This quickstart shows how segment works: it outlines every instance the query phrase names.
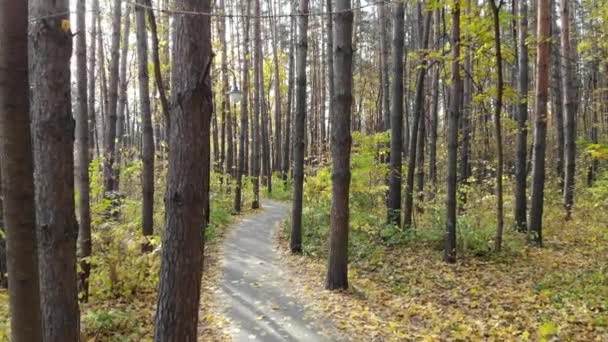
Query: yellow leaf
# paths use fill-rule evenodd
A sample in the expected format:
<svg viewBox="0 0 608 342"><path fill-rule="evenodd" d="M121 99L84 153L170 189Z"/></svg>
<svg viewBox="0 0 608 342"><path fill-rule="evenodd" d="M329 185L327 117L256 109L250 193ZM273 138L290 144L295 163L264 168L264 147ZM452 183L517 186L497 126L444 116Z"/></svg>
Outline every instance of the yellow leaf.
<svg viewBox="0 0 608 342"><path fill-rule="evenodd" d="M61 28L65 33L69 32L71 27L70 21L67 19L63 19L61 22Z"/></svg>

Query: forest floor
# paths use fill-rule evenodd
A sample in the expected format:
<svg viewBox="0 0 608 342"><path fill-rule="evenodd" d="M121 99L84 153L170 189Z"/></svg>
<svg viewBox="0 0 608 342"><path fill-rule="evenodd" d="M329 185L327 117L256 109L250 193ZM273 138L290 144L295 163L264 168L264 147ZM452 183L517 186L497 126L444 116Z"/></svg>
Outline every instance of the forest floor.
<svg viewBox="0 0 608 342"><path fill-rule="evenodd" d="M350 290L342 292L330 292L323 289L326 266L325 258L313 255L291 255L288 250L288 229L281 229L276 243L283 249L284 259L294 276L299 297L304 298L314 310L332 317L338 329L355 341L608 341L608 233L605 213L598 214L597 208L580 209L573 221L558 220L552 213L547 221L546 242L543 249L525 247L516 252L508 252L492 257L464 255L455 266L443 263L441 250L422 243L393 247L377 246L373 253L364 259L352 258L349 267Z"/></svg>
<svg viewBox="0 0 608 342"><path fill-rule="evenodd" d="M227 328L233 341L244 341L255 340L272 342L277 341L319 341L338 340L328 319L311 315L306 305L291 294L295 293L293 279L286 270L286 266L274 245L274 236L280 223L284 220L288 212L287 205L278 202L263 200L262 205L263 209L256 214L243 218L240 222L229 228L223 244L224 253L222 267L223 274L216 290L217 300L221 305L220 309L228 321Z"/></svg>

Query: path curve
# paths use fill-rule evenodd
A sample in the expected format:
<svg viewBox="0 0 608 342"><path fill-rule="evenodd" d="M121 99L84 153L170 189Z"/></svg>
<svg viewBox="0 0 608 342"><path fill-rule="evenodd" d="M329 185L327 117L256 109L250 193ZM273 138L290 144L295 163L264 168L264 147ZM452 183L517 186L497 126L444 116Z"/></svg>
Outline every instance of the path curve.
<svg viewBox="0 0 608 342"><path fill-rule="evenodd" d="M251 216L246 217L230 229L224 243L223 275L220 285L218 302L222 304L225 317L230 321L230 331L233 341L301 341L312 342L333 340L321 333L321 328L328 322L316 322L306 315L305 305L288 294L290 285L288 272L280 265L279 254L274 248L274 235L279 224L288 214L287 204L264 200L262 204L263 211Z"/></svg>

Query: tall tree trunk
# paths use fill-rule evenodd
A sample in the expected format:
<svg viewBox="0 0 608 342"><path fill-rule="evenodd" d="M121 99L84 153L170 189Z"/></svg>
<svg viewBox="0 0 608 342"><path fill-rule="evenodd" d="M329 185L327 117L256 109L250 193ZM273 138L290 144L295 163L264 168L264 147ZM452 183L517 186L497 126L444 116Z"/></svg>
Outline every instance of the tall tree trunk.
<svg viewBox="0 0 608 342"><path fill-rule="evenodd" d="M282 128L281 97L281 82L278 53L278 47L279 40L277 30L277 22L278 18L274 18L272 21L272 30L273 52L274 71L275 75L274 80L274 96L275 106L274 111L275 117L274 146L273 171L279 171L281 164L281 154L282 150L281 146ZM280 7L276 6L276 4L273 9L273 0L269 0L269 5L273 10L273 15L277 15L276 11L280 13Z"/></svg>
<svg viewBox="0 0 608 342"><path fill-rule="evenodd" d="M146 29L146 23L145 8L137 6L136 11L136 25L137 45L138 67L138 82L140 110L142 125L143 136L142 157L143 166L142 175L142 233L145 238L153 234L153 210L154 188L154 146L150 104L149 87L148 58L148 37ZM143 247L144 251L148 251L150 246L147 242ZM145 5L145 0L138 0L138 4Z"/></svg>
<svg viewBox="0 0 608 342"><path fill-rule="evenodd" d="M104 190L106 193L114 191L117 189L116 179L115 178L116 174L114 170L116 157L116 135L117 113L119 70L120 21L122 13L122 0L114 0L113 17L112 24L113 28L110 51L111 57L109 76L107 113L106 118L104 160Z"/></svg>
<svg viewBox="0 0 608 342"><path fill-rule="evenodd" d="M326 48L327 54L327 72L328 94L329 101L328 112L328 135L331 135L331 132L333 124L333 107L332 105L335 94L334 75L333 63L334 59L333 50L333 16L332 12L333 8L332 3L333 0L326 0L326 7L327 17L326 21L327 25L327 36L325 37L327 46ZM331 138L329 140L331 143Z"/></svg>
<svg viewBox="0 0 608 342"><path fill-rule="evenodd" d="M444 253L444 260L448 263L454 263L456 259L456 215L457 199L456 195L457 181L458 123L463 87L462 80L460 74L461 70L460 59L461 42L460 31L460 2L454 2L451 9L452 13L452 39L451 94L448 114L447 151L448 149L447 161L446 194L446 223Z"/></svg>
<svg viewBox="0 0 608 342"><path fill-rule="evenodd" d="M386 3L379 3L378 8L379 22L378 22L380 34L381 72L382 96L383 130L386 131L390 130L391 116L389 93L389 54L387 32ZM395 64L397 61L394 61Z"/></svg>
<svg viewBox="0 0 608 342"><path fill-rule="evenodd" d="M78 242L78 256L80 261L79 282L79 289L81 292L81 301L86 302L88 297L90 266L88 259L91 255L91 215L90 210L89 165L89 130L88 126L87 79L86 38L86 18L85 14L86 10L85 0L79 0L77 3L77 26L79 33L76 38L77 79L76 124L76 133L75 131L77 157L76 178L76 188L79 193L78 213L79 219Z"/></svg>
<svg viewBox="0 0 608 342"><path fill-rule="evenodd" d="M266 101L265 90L264 65L263 49L260 38L260 43L258 46L260 53L260 58L258 59L259 65L259 99L261 119L260 133L257 138L261 138L262 160L262 173L263 179L269 193L272 193L272 181L271 176L272 174L271 163L270 142L271 136L269 127L272 126L268 112L268 102ZM268 91L270 93L270 83ZM260 31L260 37L261 35L261 29Z"/></svg>
<svg viewBox="0 0 608 342"><path fill-rule="evenodd" d="M391 131L390 152L389 183L388 214L387 224L400 225L401 196L402 170L402 153L403 101L403 66L402 62L404 54L404 3L398 3L393 6L393 31L392 44L393 76L391 84L391 95L392 99L391 104L390 127Z"/></svg>
<svg viewBox="0 0 608 342"><path fill-rule="evenodd" d="M212 89L210 76L211 58L211 26L209 17L179 16L174 18L172 83L173 101L176 105L172 108L169 141L170 147L166 197L165 201L166 211L165 232L163 236L159 291L156 319L155 341L196 341L203 258L204 232L207 224L209 197L210 151L210 123L212 108ZM209 0L175 0L174 5L176 10L186 11L209 12L211 8Z"/></svg>
<svg viewBox="0 0 608 342"><path fill-rule="evenodd" d="M127 107L127 66L129 47L129 43L131 20L131 13L132 5L128 4L127 3L124 17L120 63L119 89L118 98L117 116L116 123L116 144L114 175L115 189L118 190L120 183L119 179L122 160L122 154L124 153L125 119L125 114Z"/></svg>
<svg viewBox="0 0 608 342"><path fill-rule="evenodd" d="M353 79L352 62L353 53L352 44L353 16L350 0L336 0L336 10L334 36L334 83L336 87L336 92L332 102L334 114L334 124L332 128L332 158L333 162L332 179L331 231L329 244L328 267L326 283L326 288L331 290L348 289L348 247L349 225L349 191L351 174L350 170L351 134L351 126L352 83Z"/></svg>
<svg viewBox="0 0 608 342"><path fill-rule="evenodd" d="M63 15L56 14L68 13L70 3L66 0L53 1L35 0L30 3L33 18L53 16L53 19L39 20L31 23L29 32L30 44L30 84L33 89L31 103L35 190L41 302L44 341L78 341L80 336L77 286L76 251L78 225L75 215L74 184L74 124L71 108L70 59L72 52L72 33L63 23L69 19L67 14Z"/></svg>
<svg viewBox="0 0 608 342"><path fill-rule="evenodd" d="M0 40L2 44L0 51L0 132L1 178L3 219L2 223L6 250L5 258L8 275L9 304L11 315L11 341L19 342L42 341L43 332L41 322L34 192L33 167L29 109L28 58L28 3L24 1L0 0ZM38 20L34 25L42 23Z"/></svg>
<svg viewBox="0 0 608 342"><path fill-rule="evenodd" d="M233 163L234 154L232 140L232 133L233 135L231 106L230 99L228 95L229 89L229 80L228 75L229 71L228 66L228 53L226 35L226 20L223 16L217 25L219 38L222 43L222 56L221 60L222 76L222 100L221 104L222 120L222 136L220 161L226 165L224 171L229 175L234 176ZM219 10L224 11L225 5L225 0L220 0Z"/></svg>
<svg viewBox="0 0 608 342"><path fill-rule="evenodd" d="M305 139L306 109L306 74L307 40L309 4L307 0L299 0L299 16L297 17L298 31L298 40L296 54L296 94L295 92L296 105L293 154L294 154L294 185L292 207L292 213L290 241L290 249L292 253L301 253L302 249L302 212L304 169Z"/></svg>
<svg viewBox="0 0 608 342"><path fill-rule="evenodd" d="M417 146L418 132L421 119L423 115L424 97L424 86L426 75L428 60L423 57L417 76L417 83L414 114L410 144L409 143L408 166L405 191L403 228L410 228L412 223L414 178L417 154ZM425 19L422 46L423 49L427 49L429 40L430 28L430 20L433 12L428 12Z"/></svg>
<svg viewBox="0 0 608 342"><path fill-rule="evenodd" d="M575 89L573 61L575 61L575 51L571 48L570 33L570 19L569 8L570 2L567 0L561 0L561 27L562 31L561 38L561 47L563 79L563 103L566 111L564 132L565 138L564 153L565 168L564 187L564 206L566 210L566 219L570 219L574 201L575 175L576 168L575 164L576 158L576 120L577 102L575 93Z"/></svg>
<svg viewBox="0 0 608 342"><path fill-rule="evenodd" d="M547 106L550 57L550 51L551 47L550 36L551 19L550 10L550 0L537 0L538 25L537 34L538 41L536 71L536 102L535 106L536 116L535 123L533 156L531 200L530 214L528 226L529 239L532 244L541 247L542 245L542 220L544 199L545 167Z"/></svg>
<svg viewBox="0 0 608 342"><path fill-rule="evenodd" d="M529 58L527 41L528 37L528 9L527 0L519 0L519 29L518 48L519 52L518 57L518 93L519 99L517 109L517 141L515 171L515 195L514 216L516 229L521 232L525 232L526 226L527 197L526 192L527 164L527 138L528 130L527 126L528 114L528 97L529 67L528 62Z"/></svg>
<svg viewBox="0 0 608 342"><path fill-rule="evenodd" d="M555 144L556 174L558 179L560 190L563 190L564 180L564 148L565 144L564 125L564 109L563 105L564 97L563 91L565 82L561 62L561 53L559 43L561 34L561 30L558 26L557 9L557 4L559 0L551 0L551 14L552 16L551 33L552 38L555 43L551 45L551 51L550 82L549 86L550 92L551 113L553 118L555 129L557 143Z"/></svg>
<svg viewBox="0 0 608 342"><path fill-rule="evenodd" d="M252 208L256 209L260 207L259 193L260 181L261 157L262 142L260 140L261 133L260 130L260 114L263 104L262 105L263 98L260 93L264 87L263 76L262 54L261 39L261 17L260 0L254 0L254 77L254 82L255 86L254 93L254 107L252 121L252 146L253 150L252 157L252 167L253 197Z"/></svg>
<svg viewBox="0 0 608 342"><path fill-rule="evenodd" d="M246 16L244 20L244 44L242 80L243 94L241 105L241 120L239 146L238 164L237 173L237 182L235 194L235 210L237 213L242 211L242 178L247 169L246 161L248 157L247 142L248 123L249 79L249 62L250 58L249 51L249 16L251 12L251 0L246 0Z"/></svg>
<svg viewBox="0 0 608 342"><path fill-rule="evenodd" d="M88 108L87 112L90 121L88 125L89 131L88 135L89 147L89 160L93 160L96 156L99 157L99 141L98 143L96 116L95 102L96 81L95 77L97 42L97 31L96 18L99 14L99 4L98 0L92 0L92 8L93 12L91 18L90 46L88 68Z"/></svg>
<svg viewBox="0 0 608 342"><path fill-rule="evenodd" d="M287 105L287 109L285 119L285 141L283 145L282 173L285 184L289 176L292 157L292 147L291 134L293 130L291 120L293 113L293 107L292 103L294 91L295 59L296 20L295 15L292 15L290 21L290 44L289 59L288 84ZM292 1L292 14L295 14L295 1Z"/></svg>
<svg viewBox="0 0 608 342"><path fill-rule="evenodd" d="M471 140L472 136L471 121L473 114L472 95L473 97L473 49L470 47L466 47L464 61L463 99L462 108L462 121L461 119L462 132L460 178L460 183L467 185L470 177L470 172L471 168L470 164L471 154ZM471 0L466 1L465 15L469 16L471 12ZM466 202L467 192L463 191L460 196L463 206ZM468 28L465 33L467 41L471 41L470 31Z"/></svg>
<svg viewBox="0 0 608 342"><path fill-rule="evenodd" d="M439 106L440 68L438 65L434 70L433 75L433 79L431 88L432 90L432 102L430 122L429 153L429 177L432 184L432 191L428 194L434 198L437 187L437 148L438 130L439 116L438 118ZM440 10L436 10L434 16L434 22L435 44L438 46L443 46L441 39L440 25L441 23L441 14Z"/></svg>
<svg viewBox="0 0 608 342"><path fill-rule="evenodd" d="M502 134L501 117L503 102L504 81L503 78L503 64L501 47L500 24L500 8L503 4L501 0L497 6L495 0L490 0L490 4L493 14L494 39L495 43L497 83L497 91L494 116L495 126L495 133L497 157L496 178L496 193L497 201L496 206L497 224L495 240L495 250L500 252L502 245L502 241L504 222L503 193L503 157Z"/></svg>
<svg viewBox="0 0 608 342"><path fill-rule="evenodd" d="M153 9L147 9L148 19L148 23L150 27L152 42L152 55L154 71L154 76L161 104L161 107L165 121L168 125L169 121L169 107L166 92L166 87L163 81L163 76L161 70L161 66L159 48L159 43L157 25ZM151 7L151 0L144 0L147 6Z"/></svg>

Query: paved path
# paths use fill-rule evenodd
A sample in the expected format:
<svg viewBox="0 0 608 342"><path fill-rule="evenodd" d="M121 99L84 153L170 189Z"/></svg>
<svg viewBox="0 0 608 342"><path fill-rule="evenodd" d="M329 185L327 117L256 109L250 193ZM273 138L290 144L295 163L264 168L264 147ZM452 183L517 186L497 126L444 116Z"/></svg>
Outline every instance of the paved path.
<svg viewBox="0 0 608 342"><path fill-rule="evenodd" d="M319 327L323 324L308 319L304 307L298 300L288 295L289 289L288 275L281 267L278 253L273 249L274 234L280 221L284 219L288 212L287 205L269 201L262 201L263 211L244 219L230 230L224 244L223 277L220 284L219 301L223 306L225 316L230 320L230 333L234 341L302 341L311 342L332 340L322 334Z"/></svg>

